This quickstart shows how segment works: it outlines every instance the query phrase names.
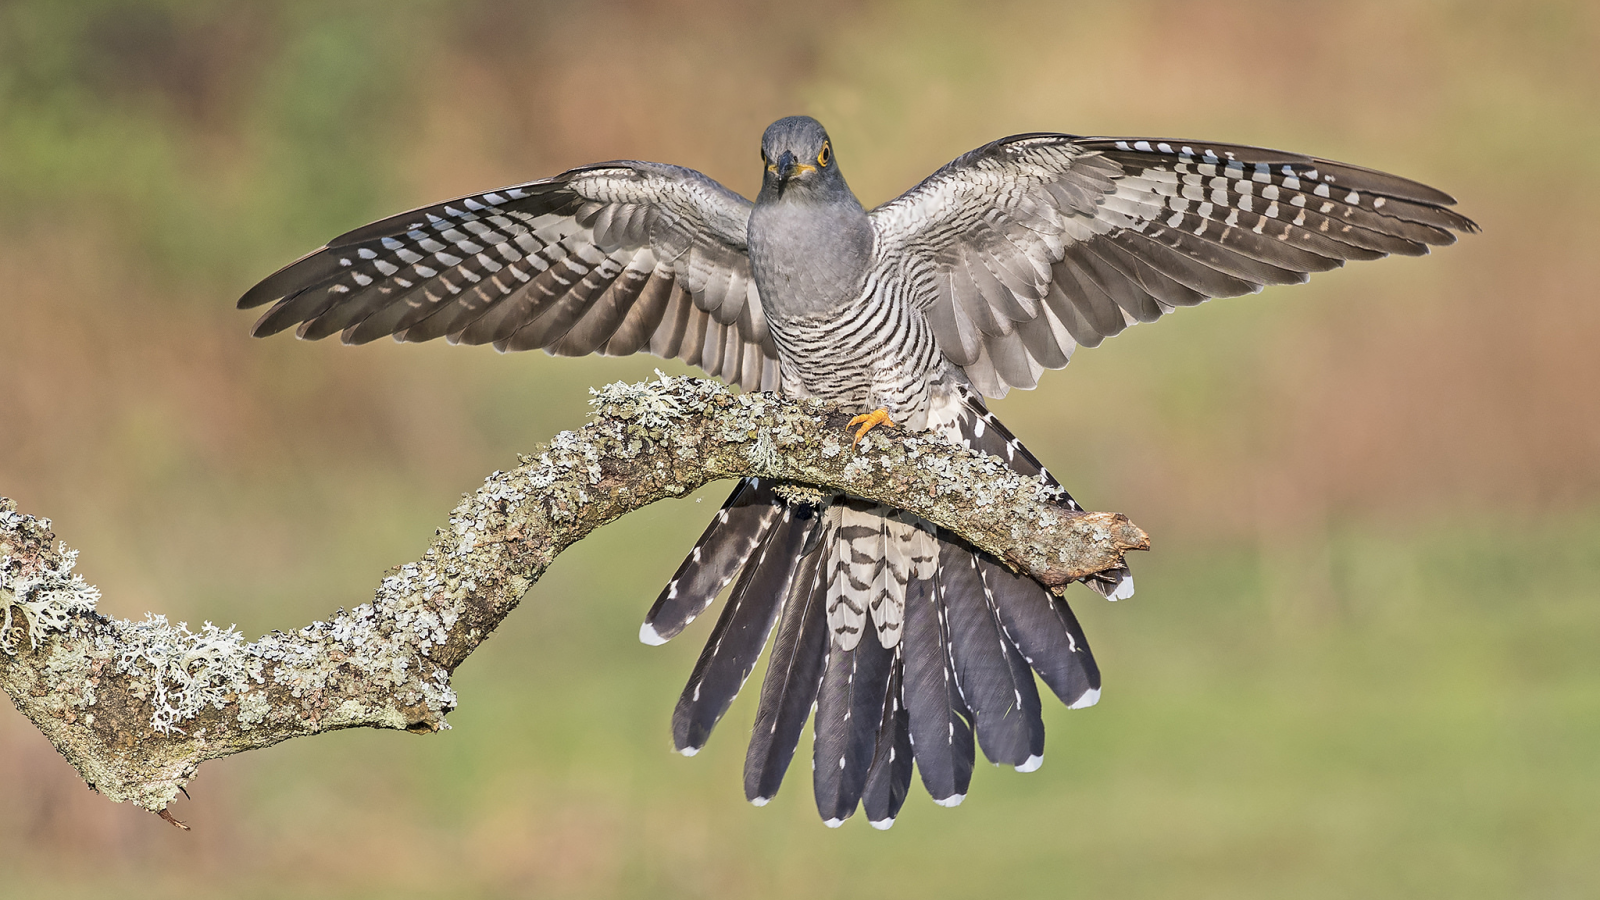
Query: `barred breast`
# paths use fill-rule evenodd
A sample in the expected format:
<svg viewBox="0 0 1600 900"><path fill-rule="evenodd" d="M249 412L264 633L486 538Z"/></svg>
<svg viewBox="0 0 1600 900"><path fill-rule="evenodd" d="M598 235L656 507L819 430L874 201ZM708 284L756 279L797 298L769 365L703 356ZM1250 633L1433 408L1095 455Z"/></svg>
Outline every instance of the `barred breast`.
<svg viewBox="0 0 1600 900"><path fill-rule="evenodd" d="M782 368L781 391L787 395L832 400L863 411L885 408L895 423L918 432L927 428L935 387L951 375L926 318L897 292L870 278L864 291L853 300L830 312L788 316L776 314L769 320Z"/></svg>

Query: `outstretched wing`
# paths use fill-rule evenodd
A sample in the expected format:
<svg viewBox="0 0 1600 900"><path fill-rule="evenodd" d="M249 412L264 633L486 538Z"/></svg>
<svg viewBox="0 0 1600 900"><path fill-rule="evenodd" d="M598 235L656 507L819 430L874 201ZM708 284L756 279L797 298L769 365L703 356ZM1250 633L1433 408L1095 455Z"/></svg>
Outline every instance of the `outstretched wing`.
<svg viewBox="0 0 1600 900"><path fill-rule="evenodd" d="M1309 273L1338 267L1348 260L1426 254L1429 246L1454 243L1453 231L1476 232L1476 224L1448 208L1455 200L1440 191L1395 176L1306 156L1252 147L1177 140L1097 138L1031 133L1002 139L957 158L909 192L871 212L878 239L877 255L884 279L909 286L947 355L987 397L1003 397L1010 387L1033 388L1043 369L1064 367L1076 345L1092 347L1130 325L1212 298L1256 292L1266 285L1306 281Z"/></svg>
<svg viewBox="0 0 1600 900"><path fill-rule="evenodd" d="M338 332L346 343L363 343L387 334L408 342L444 337L453 342L490 343L502 351L541 348L558 355L652 353L685 361L750 390L774 388L778 382L777 355L749 268L745 236L751 202L695 171L665 165L625 161L583 167L549 178L414 210L353 230L262 281L239 300L241 309L274 303L252 332L259 337L297 325L301 338L319 339Z"/></svg>

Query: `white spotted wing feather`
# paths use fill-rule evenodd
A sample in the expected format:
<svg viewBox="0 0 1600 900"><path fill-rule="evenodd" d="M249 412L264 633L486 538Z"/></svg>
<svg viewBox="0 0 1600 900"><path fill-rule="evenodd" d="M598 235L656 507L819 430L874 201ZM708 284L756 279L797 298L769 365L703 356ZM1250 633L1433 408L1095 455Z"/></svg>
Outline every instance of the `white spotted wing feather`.
<svg viewBox="0 0 1600 900"><path fill-rule="evenodd" d="M362 343L388 334L409 342L443 337L454 342L491 343L503 351L541 348L558 355L650 353L680 359L749 389L774 388L779 381L775 346L750 273L745 244L750 202L693 170L641 162L618 162L578 168L558 176L414 210L352 231L264 280L241 299L240 307L273 304L254 329L259 336L298 325L298 335L312 340L339 332L347 343Z"/></svg>
<svg viewBox="0 0 1600 900"><path fill-rule="evenodd" d="M1237 145L1033 134L1007 138L966 153L899 198L873 210L879 279L904 284L934 329L944 355L986 396L1001 397L1012 387L1033 388L1043 369L1064 367L1076 345L1092 346L1130 326L1207 299L1259 291L1264 285L1304 281L1309 273L1393 253L1419 255L1477 226L1449 208L1450 196L1406 179L1306 156Z"/></svg>

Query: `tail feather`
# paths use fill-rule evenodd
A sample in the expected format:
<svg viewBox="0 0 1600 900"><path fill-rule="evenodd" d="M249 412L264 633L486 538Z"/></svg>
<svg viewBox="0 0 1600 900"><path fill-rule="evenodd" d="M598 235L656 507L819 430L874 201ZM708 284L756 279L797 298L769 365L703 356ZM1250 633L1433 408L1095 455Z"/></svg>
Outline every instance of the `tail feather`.
<svg viewBox="0 0 1600 900"><path fill-rule="evenodd" d="M835 643L830 649L815 712L813 782L818 811L826 823L835 828L854 813L866 784L875 751L894 654L879 641L876 629L868 629L852 649L842 649Z"/></svg>
<svg viewBox="0 0 1600 900"><path fill-rule="evenodd" d="M1125 565L1094 573L1082 580L1085 585L1107 599L1113 601L1127 599L1134 595L1134 584L1130 569Z"/></svg>
<svg viewBox="0 0 1600 900"><path fill-rule="evenodd" d="M828 579L827 605L829 624L834 633L834 645L846 650L853 649L867 627L868 610L872 600L872 586L883 562L877 546L881 531L882 507L866 501L844 498L830 507L829 513L837 523L837 530L831 550L832 557Z"/></svg>
<svg viewBox="0 0 1600 900"><path fill-rule="evenodd" d="M993 608L993 594L980 573L977 560L968 548L951 543L941 548L941 570L957 684L964 699L974 714L977 739L988 760L1031 771L1042 760L1044 732L1041 703L1030 671L1008 638L1000 631Z"/></svg>
<svg viewBox="0 0 1600 900"><path fill-rule="evenodd" d="M880 514L877 556L881 561L873 584L869 608L872 621L884 646L892 648L898 644L903 627L903 614L906 590L915 562L919 531L914 516L882 506L875 511Z"/></svg>
<svg viewBox="0 0 1600 900"><path fill-rule="evenodd" d="M662 644L679 633L702 612L745 565L784 508L772 492L772 483L748 477L740 482L650 609L641 628L641 641L651 644Z"/></svg>
<svg viewBox="0 0 1600 900"><path fill-rule="evenodd" d="M817 697L825 662L829 634L824 606L826 590L824 553L814 548L800 560L789 590L762 691L745 765L746 798L762 806L776 795L796 749L802 731ZM813 539L821 532L820 545L830 546L831 536L825 523L814 530Z"/></svg>
<svg viewBox="0 0 1600 900"><path fill-rule="evenodd" d="M897 649L892 665L877 734L877 741L862 797L862 807L872 827L882 830L891 827L909 792L914 764L913 752L910 741L909 717L903 701L903 653Z"/></svg>
<svg viewBox="0 0 1600 900"><path fill-rule="evenodd" d="M1066 602L1054 596L1032 579L1010 572L989 556L977 557L979 573L994 603L1003 632L1057 696L1072 709L1092 705L1099 697L1100 674L1082 630Z"/></svg>
<svg viewBox="0 0 1600 900"><path fill-rule="evenodd" d="M987 408L981 395L969 388L963 387L958 389L963 405L963 413L955 423L960 433L959 441L972 450L1001 458L1017 473L1030 477L1042 477L1051 486L1061 488L1060 483L1049 473L1041 462ZM1063 489L1062 495L1072 509L1082 509Z"/></svg>
<svg viewBox="0 0 1600 900"><path fill-rule="evenodd" d="M817 518L812 507L791 507L781 503L777 521L759 544L752 563L745 567L681 696L672 720L675 748L687 756L699 751L748 677L768 639L795 568L796 561Z"/></svg>
<svg viewBox="0 0 1600 900"><path fill-rule="evenodd" d="M967 792L974 764L973 736L969 722L971 715L956 686L952 668L941 578L915 581L909 586L907 596L903 694L907 709L913 755L924 785L937 804L948 806L960 804Z"/></svg>

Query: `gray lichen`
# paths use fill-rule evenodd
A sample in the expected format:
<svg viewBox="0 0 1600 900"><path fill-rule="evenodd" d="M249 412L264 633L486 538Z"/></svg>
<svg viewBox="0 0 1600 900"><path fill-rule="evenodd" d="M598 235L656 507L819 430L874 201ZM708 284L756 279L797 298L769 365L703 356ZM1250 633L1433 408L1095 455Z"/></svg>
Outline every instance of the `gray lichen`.
<svg viewBox="0 0 1600 900"><path fill-rule="evenodd" d="M789 483L782 483L774 486L774 492L792 506L805 506L818 507L835 494L804 485Z"/></svg>
<svg viewBox="0 0 1600 900"><path fill-rule="evenodd" d="M0 558L0 606L4 609L0 622L0 652L15 656L16 625L25 622L31 647L36 649L47 633L66 631L75 616L94 612L101 593L73 571L78 555L63 544L58 551L58 564L23 571L8 555ZM12 530L31 524L32 517L20 516L13 511L0 509L0 529ZM46 530L50 527L47 519L41 523Z"/></svg>
<svg viewBox="0 0 1600 900"><path fill-rule="evenodd" d="M633 420L647 428L662 429L672 427L684 414L672 392L652 389L649 383L630 384L616 382L591 390L591 407L598 414L604 414L625 420ZM657 370L658 386L671 385L671 377Z"/></svg>
<svg viewBox="0 0 1600 900"><path fill-rule="evenodd" d="M187 623L169 624L164 615L148 614L144 622L116 621L111 625L118 634L116 668L146 690L151 708L150 728L159 733L184 732L183 724L192 721L204 708L222 710L248 688L250 681L262 682L262 660L245 652L244 636L232 628L222 630L207 621L198 635L188 630Z"/></svg>

